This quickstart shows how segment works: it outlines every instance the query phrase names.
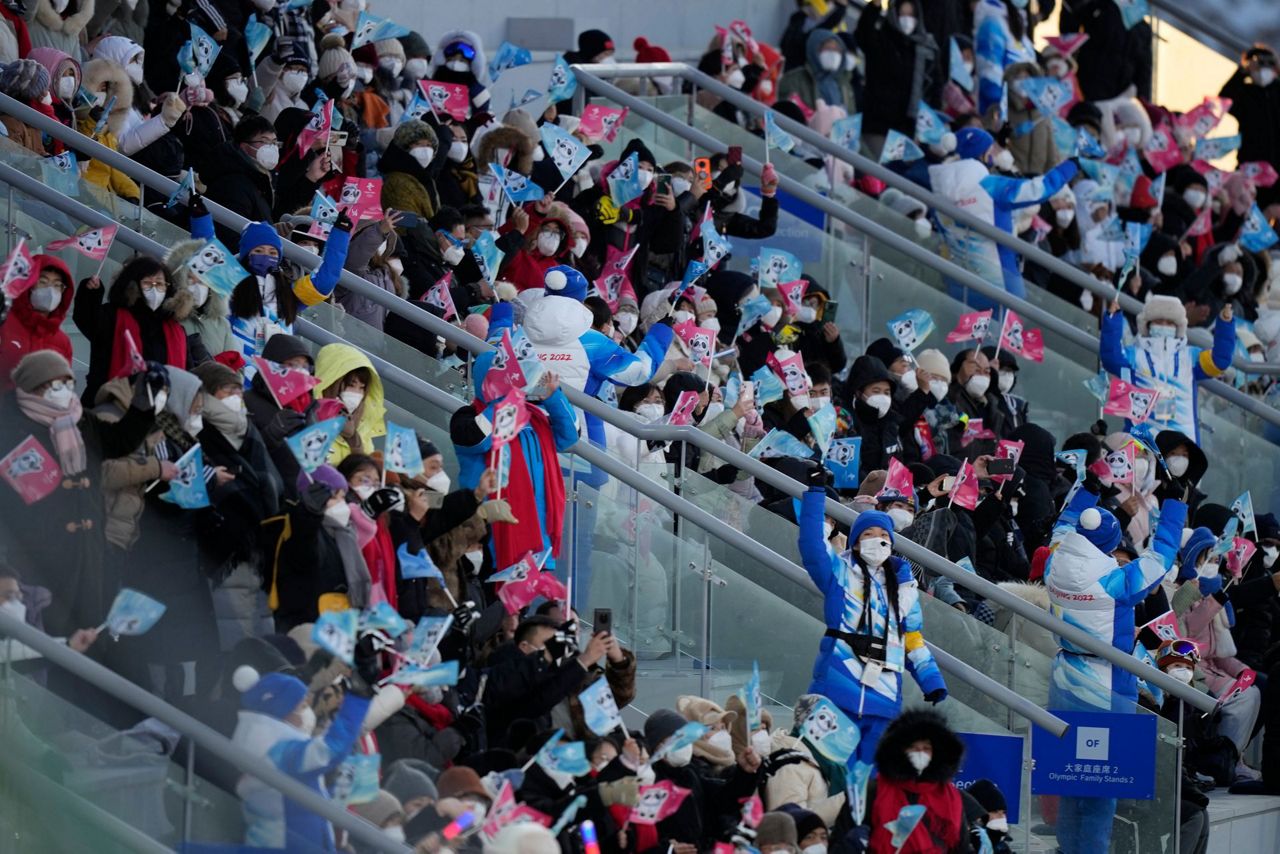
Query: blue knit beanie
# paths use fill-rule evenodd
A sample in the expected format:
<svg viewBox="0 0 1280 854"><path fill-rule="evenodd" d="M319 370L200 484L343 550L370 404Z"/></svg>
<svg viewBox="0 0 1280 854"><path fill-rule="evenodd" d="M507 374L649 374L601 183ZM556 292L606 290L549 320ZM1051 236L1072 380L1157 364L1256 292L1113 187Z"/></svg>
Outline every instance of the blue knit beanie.
<svg viewBox="0 0 1280 854"><path fill-rule="evenodd" d="M260 677L254 669L242 664L233 675L233 684L241 693L241 705L244 710L264 714L277 719L283 719L297 708L307 694L307 686L298 678L283 673L273 672Z"/></svg>
<svg viewBox="0 0 1280 854"><path fill-rule="evenodd" d="M245 227L240 236L239 245L239 259L243 262L253 249L263 245L273 247L282 254L283 248L281 238L272 224L264 222L251 222Z"/></svg>
<svg viewBox="0 0 1280 854"><path fill-rule="evenodd" d="M980 128L966 127L956 132L956 152L961 158L970 159L980 159L995 142L991 134Z"/></svg>
<svg viewBox="0 0 1280 854"><path fill-rule="evenodd" d="M1091 506L1081 513L1076 530L1103 553L1109 554L1117 548L1121 541L1123 533L1118 522L1111 512Z"/></svg>
<svg viewBox="0 0 1280 854"><path fill-rule="evenodd" d="M588 295L588 281L578 270L566 265L557 265L549 269L544 276L545 294L567 297L582 302Z"/></svg>

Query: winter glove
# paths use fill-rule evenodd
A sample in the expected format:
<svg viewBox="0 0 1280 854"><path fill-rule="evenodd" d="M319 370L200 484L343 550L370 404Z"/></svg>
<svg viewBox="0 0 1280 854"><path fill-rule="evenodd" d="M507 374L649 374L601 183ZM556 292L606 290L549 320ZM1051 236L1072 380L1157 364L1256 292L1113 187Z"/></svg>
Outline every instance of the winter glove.
<svg viewBox="0 0 1280 854"><path fill-rule="evenodd" d="M283 408L276 412L265 425L263 431L264 438L275 445L281 444L285 438L305 426L306 418L303 414L288 408Z"/></svg>
<svg viewBox="0 0 1280 854"><path fill-rule="evenodd" d="M335 222L333 228L339 230L349 233L353 230L354 224L348 215L346 209L342 209L339 213L338 217Z"/></svg>
<svg viewBox="0 0 1280 854"><path fill-rule="evenodd" d="M617 205L613 201L610 195L606 194L601 196L596 205L596 214L603 225L614 225L618 220L620 211Z"/></svg>
<svg viewBox="0 0 1280 854"><path fill-rule="evenodd" d="M1223 584L1223 580L1220 574L1216 573L1212 576L1208 577L1198 577L1198 584L1202 597L1209 597L1222 590Z"/></svg>
<svg viewBox="0 0 1280 854"><path fill-rule="evenodd" d="M513 524L519 524L519 520L515 518L507 501L503 499L489 500L481 504L477 512L480 517L487 523L502 522Z"/></svg>
<svg viewBox="0 0 1280 854"><path fill-rule="evenodd" d="M350 693L361 697L372 698L374 694L374 688L380 676L380 657L377 645L371 635L364 635L357 642L354 655L354 668L350 678Z"/></svg>
<svg viewBox="0 0 1280 854"><path fill-rule="evenodd" d="M817 487L823 489L827 486L831 479L829 471L822 465L815 465L806 473L806 483L811 488Z"/></svg>
<svg viewBox="0 0 1280 854"><path fill-rule="evenodd" d="M135 376L132 385L132 395L131 407L143 411L148 411L153 409L162 409L166 391L169 383L168 374L164 366L158 362L150 361L146 363L146 369Z"/></svg>
<svg viewBox="0 0 1280 854"><path fill-rule="evenodd" d="M389 487L383 487L373 492L367 500L362 503L362 508L370 518L374 518L394 508L398 505L403 506L403 497L399 490Z"/></svg>
<svg viewBox="0 0 1280 854"><path fill-rule="evenodd" d="M626 776L613 781L600 783L598 787L598 794L604 806L620 805L629 807L634 806L638 803L638 794L639 782L636 776Z"/></svg>
<svg viewBox="0 0 1280 854"><path fill-rule="evenodd" d="M198 193L193 189L190 194L188 204L189 213L191 217L202 217L210 214L204 202L203 196Z"/></svg>
<svg viewBox="0 0 1280 854"><path fill-rule="evenodd" d="M332 492L328 486L322 483L313 482L308 484L300 496L303 507L309 512L316 516L323 516L327 503L332 495Z"/></svg>
<svg viewBox="0 0 1280 854"><path fill-rule="evenodd" d="M925 695L924 699L934 705L936 705L946 699L948 694L945 688L938 688Z"/></svg>
<svg viewBox="0 0 1280 854"><path fill-rule="evenodd" d="M166 127L172 128L186 111L187 107L186 103L176 94L171 93L165 96L161 108L160 115Z"/></svg>
<svg viewBox="0 0 1280 854"><path fill-rule="evenodd" d="M452 613L454 620L454 626L463 632L467 631L469 627L474 621L480 617L480 612L473 600L464 600Z"/></svg>

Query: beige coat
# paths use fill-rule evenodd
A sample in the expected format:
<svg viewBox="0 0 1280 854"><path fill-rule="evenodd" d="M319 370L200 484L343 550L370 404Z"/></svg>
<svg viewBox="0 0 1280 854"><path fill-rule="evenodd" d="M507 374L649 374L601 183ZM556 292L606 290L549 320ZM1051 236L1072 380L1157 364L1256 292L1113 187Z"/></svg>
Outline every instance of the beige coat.
<svg viewBox="0 0 1280 854"><path fill-rule="evenodd" d="M811 753L801 740L782 731L772 733L772 749L775 753L780 750L794 750L804 755L806 760L785 765L770 777L766 785L764 798L766 810L775 810L783 804L794 803L818 815L828 827L834 825L839 812L845 801L845 794L828 795L828 785Z"/></svg>

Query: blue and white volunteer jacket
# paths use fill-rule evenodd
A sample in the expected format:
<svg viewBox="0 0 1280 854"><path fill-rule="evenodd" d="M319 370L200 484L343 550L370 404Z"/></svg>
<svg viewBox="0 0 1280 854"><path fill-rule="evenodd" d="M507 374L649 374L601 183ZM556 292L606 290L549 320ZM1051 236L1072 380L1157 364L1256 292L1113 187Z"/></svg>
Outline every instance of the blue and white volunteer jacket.
<svg viewBox="0 0 1280 854"><path fill-rule="evenodd" d="M323 735L311 737L288 723L265 714L241 710L231 741L252 754L266 756L278 769L327 797L323 777L342 763L350 754L358 738L370 700L348 694ZM249 775L244 775L237 785L245 824L245 845L259 848L295 851L336 851L333 832L328 821L284 797L279 791Z"/></svg>
<svg viewBox="0 0 1280 854"><path fill-rule="evenodd" d="M594 397L599 395L605 383L626 387L650 382L662 363L674 335L672 327L665 324L654 324L633 354L602 333L591 328L593 317L589 309L576 299L530 290L520 296L527 305L523 328L545 367L558 375L563 383ZM603 421L584 411L581 415L585 435L596 447L605 448L606 442ZM511 305L500 303L491 312L489 337L501 336L502 328L514 325ZM593 471L583 480L589 485L602 485L606 478L603 472Z"/></svg>
<svg viewBox="0 0 1280 854"><path fill-rule="evenodd" d="M1191 437L1199 444L1197 383L1208 379L1217 378L1230 367L1236 343L1235 323L1218 318L1214 323L1212 349L1206 350L1188 345L1185 338L1169 338L1137 337L1131 346L1123 346L1123 336L1126 325L1122 312L1104 313L1101 326L1100 357L1104 368L1110 373L1143 388L1159 390L1160 395L1148 420L1154 422L1153 434L1163 430L1175 430Z"/></svg>
<svg viewBox="0 0 1280 854"><path fill-rule="evenodd" d="M888 634L887 662L875 686L862 684L863 664L844 640L823 636L808 692L824 695L852 717L865 716L893 718L899 714L902 701L902 668L908 670L926 695L946 685L922 634L923 624L918 587L906 561L892 556L883 566L871 569L871 633L878 638ZM827 627L854 635L863 616L864 567L848 552L838 555L823 537L826 491L816 487L803 494L799 528L799 547L804 567L824 595L824 620ZM898 583L897 620L891 622L884 583L886 570L895 573Z"/></svg>
<svg viewBox="0 0 1280 854"><path fill-rule="evenodd" d="M972 215L1012 234L1014 210L1039 205L1056 193L1076 175L1077 165L1068 159L1042 176L1031 178L1014 178L991 174L985 165L975 159L969 158L929 166L929 182L932 189ZM1025 297L1025 289L1016 252L938 213L948 257L951 261L991 283L1001 283L1007 292L1020 298ZM995 307L995 303L953 282L948 282L948 289L952 296L979 310Z"/></svg>
<svg viewBox="0 0 1280 854"><path fill-rule="evenodd" d="M974 41L975 69L978 80L978 109L980 114L985 116L989 108L1000 103L1002 95L1005 69L1016 63L1036 61L1035 52L1028 38L1020 42L1015 39L1009 28L1006 9L1001 0L980 0L974 11L975 37Z"/></svg>
<svg viewBox="0 0 1280 854"><path fill-rule="evenodd" d="M1060 524L1055 530L1052 551L1045 567L1044 580L1053 614L1127 655L1132 654L1135 634L1134 609L1162 580L1176 559L1187 514L1186 504L1170 499L1162 504L1159 524L1144 554L1122 567L1111 555L1102 552L1074 528L1074 524ZM1067 710L1091 710L1132 711L1137 698L1137 677L1057 636L1060 649L1053 664L1050 688L1050 708ZM1078 519L1080 512L1096 504L1098 496L1081 489L1064 511L1061 521Z"/></svg>

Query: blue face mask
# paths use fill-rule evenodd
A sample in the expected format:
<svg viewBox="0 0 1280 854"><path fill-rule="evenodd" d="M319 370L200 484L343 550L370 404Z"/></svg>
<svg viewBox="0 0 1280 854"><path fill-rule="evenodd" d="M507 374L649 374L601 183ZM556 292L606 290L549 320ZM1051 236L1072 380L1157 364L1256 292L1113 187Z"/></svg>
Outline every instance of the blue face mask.
<svg viewBox="0 0 1280 854"><path fill-rule="evenodd" d="M276 271L279 267L279 259L265 254L251 254L246 257L245 261L245 265L249 271L256 276L265 276Z"/></svg>

